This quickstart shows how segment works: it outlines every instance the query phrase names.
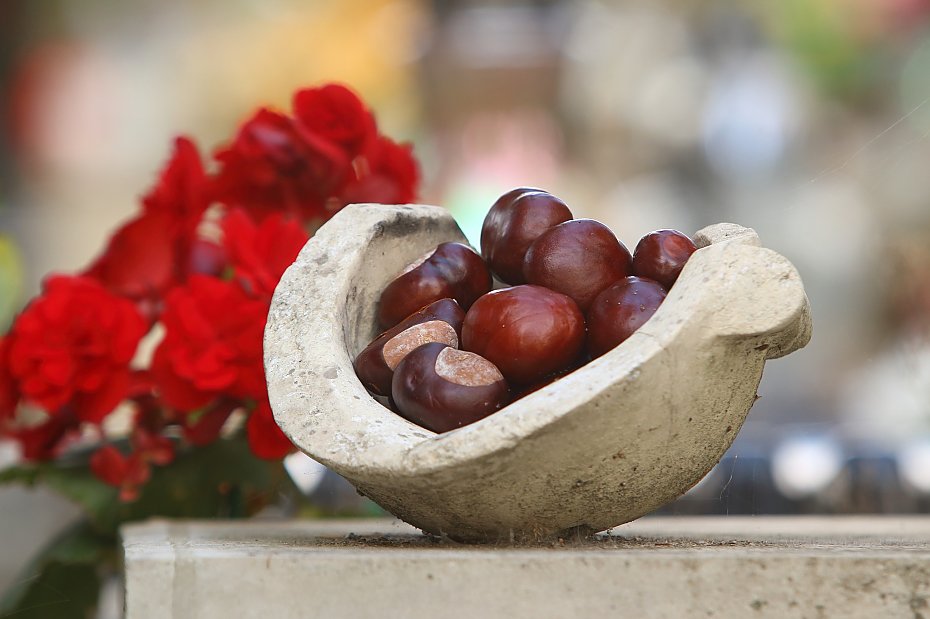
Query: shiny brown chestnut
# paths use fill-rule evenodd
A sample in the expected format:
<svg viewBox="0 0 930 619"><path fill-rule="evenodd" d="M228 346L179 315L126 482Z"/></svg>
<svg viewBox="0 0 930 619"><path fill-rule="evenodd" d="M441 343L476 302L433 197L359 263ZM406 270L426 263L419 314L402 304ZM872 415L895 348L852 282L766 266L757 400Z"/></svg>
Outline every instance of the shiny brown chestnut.
<svg viewBox="0 0 930 619"><path fill-rule="evenodd" d="M511 401L514 402L544 388L545 387L558 381L580 367L587 360L583 355L569 366L569 367L555 373L548 375L542 379L529 385L520 386L512 390L512 394Z"/></svg>
<svg viewBox="0 0 930 619"><path fill-rule="evenodd" d="M498 410L507 403L509 395L508 385L500 371L492 363L476 354L460 350L433 342L419 347L406 356L396 369L392 383L392 400L403 417L434 432L445 432L474 422L485 417Z"/></svg>
<svg viewBox="0 0 930 619"><path fill-rule="evenodd" d="M531 285L522 285L493 291L478 299L466 314L462 330L462 348L481 355L496 365L508 381L516 385L528 385L572 365L579 356L584 344L585 327L583 314L570 297L543 287Z"/></svg>
<svg viewBox="0 0 930 619"><path fill-rule="evenodd" d="M586 315L587 331L587 349L592 359L601 356L624 341L651 318L666 297L666 290L655 281L634 276L629 276L615 283L600 293L595 299Z"/></svg>
<svg viewBox="0 0 930 619"><path fill-rule="evenodd" d="M449 242L441 244L431 253L410 265L382 291L378 308L378 321L381 328L386 329L396 324L423 306L442 298L454 298L466 311L478 297L491 290L492 279L487 266L479 255L469 247L460 243Z"/></svg>
<svg viewBox="0 0 930 619"><path fill-rule="evenodd" d="M607 226L592 219L577 219L559 224L542 233L530 246L526 254L523 267L524 276L529 283L546 287L570 296L584 312L597 295L614 282L632 273L632 257L627 249Z"/></svg>
<svg viewBox="0 0 930 619"><path fill-rule="evenodd" d="M540 190L528 188L518 188L503 195L495 202L484 219L480 241L482 254L493 273L502 281L511 285L526 283L523 273L523 259L530 244L541 234L553 226L572 219L573 215L565 203L548 193Z"/></svg>
<svg viewBox="0 0 930 619"><path fill-rule="evenodd" d="M668 290L673 286L685 264L696 249L694 242L686 235L676 230L663 229L652 232L641 238L634 251L633 260L633 274L640 277L651 279L656 281Z"/></svg>
<svg viewBox="0 0 930 619"><path fill-rule="evenodd" d="M432 303L412 314L398 324L377 336L368 346L359 353L354 362L354 367L357 375L365 387L374 394L380 396L389 396L391 392L391 383L396 367L408 353L427 342L441 342L453 347L458 347L465 312L455 300L446 298Z"/></svg>

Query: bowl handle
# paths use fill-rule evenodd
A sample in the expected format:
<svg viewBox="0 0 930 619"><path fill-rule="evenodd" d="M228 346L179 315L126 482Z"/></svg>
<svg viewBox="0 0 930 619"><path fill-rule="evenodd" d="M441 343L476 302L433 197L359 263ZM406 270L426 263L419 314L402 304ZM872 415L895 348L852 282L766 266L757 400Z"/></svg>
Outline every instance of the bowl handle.
<svg viewBox="0 0 930 619"><path fill-rule="evenodd" d="M738 341L755 350L764 351L766 359L780 358L803 347L810 341L812 329L810 305L798 271L785 257L770 249L738 242L724 242L707 247L704 252L721 254L712 258L721 267L720 276L712 283L717 287L718 300L711 321L718 336Z"/></svg>

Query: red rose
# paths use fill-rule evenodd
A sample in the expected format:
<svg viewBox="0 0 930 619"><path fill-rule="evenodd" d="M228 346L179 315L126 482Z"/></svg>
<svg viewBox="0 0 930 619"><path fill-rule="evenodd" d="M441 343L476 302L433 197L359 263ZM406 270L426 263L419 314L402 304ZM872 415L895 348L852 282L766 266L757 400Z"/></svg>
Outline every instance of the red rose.
<svg viewBox="0 0 930 619"><path fill-rule="evenodd" d="M403 204L412 202L416 197L419 181L419 171L417 163L412 154L412 146L408 144L398 144L383 136L379 137L371 143L361 157L362 163L356 166L357 179L346 184L341 193L342 200L344 204L359 203Z"/></svg>
<svg viewBox="0 0 930 619"><path fill-rule="evenodd" d="M221 430L230 416L241 404L238 400L231 398L220 398L202 411L197 415L188 415L184 420L183 433L188 442L195 446L202 446L210 444L219 438Z"/></svg>
<svg viewBox="0 0 930 619"><path fill-rule="evenodd" d="M271 408L267 399L263 399L251 414L246 425L248 443L253 454L260 458L271 460L282 458L295 449L293 445L274 420Z"/></svg>
<svg viewBox="0 0 930 619"><path fill-rule="evenodd" d="M132 501L138 498L140 489L149 479L152 464L163 466L172 463L175 454L173 441L164 436L138 427L133 430L130 440L131 452L127 457L113 445L106 445L98 449L90 458L90 467L95 476L105 483L120 489L120 500L124 502Z"/></svg>
<svg viewBox="0 0 930 619"><path fill-rule="evenodd" d="M18 391L15 380L10 372L9 365L9 350L11 341L9 337L0 337L0 431L2 431L7 422L14 417L19 398Z"/></svg>
<svg viewBox="0 0 930 619"><path fill-rule="evenodd" d="M344 86L336 84L328 84L321 87L300 90L294 95L293 104L295 117L302 128L342 147L351 158L359 154L366 143L376 137L377 131L374 117L355 93Z"/></svg>
<svg viewBox="0 0 930 619"><path fill-rule="evenodd" d="M6 434L18 443L23 459L29 461L43 461L52 459L64 452L71 441L78 438L80 434L80 423L70 409L65 409L59 413L50 417L41 424L24 428L18 428Z"/></svg>
<svg viewBox="0 0 930 619"><path fill-rule="evenodd" d="M285 219L280 213L267 218L257 227L241 209L236 209L227 214L223 222L224 241L235 278L246 290L254 295L270 299L277 284L284 272L294 261L309 237L298 221Z"/></svg>
<svg viewBox="0 0 930 619"><path fill-rule="evenodd" d="M207 184L199 154L193 143L185 138L177 138L175 145L175 151L156 185L143 200L144 213L125 224L113 234L103 253L84 273L98 280L114 293L134 300L149 320L154 321L157 317L162 299L169 288L182 283L190 272L202 272L201 265L205 241L197 238L197 228L208 205Z"/></svg>
<svg viewBox="0 0 930 619"><path fill-rule="evenodd" d="M114 295L90 278L57 276L46 281L42 295L31 303L17 319L10 334L9 371L21 396L54 415L67 404L82 421L99 422L126 396L130 381L129 364L146 329L144 320L131 302Z"/></svg>
<svg viewBox="0 0 930 619"><path fill-rule="evenodd" d="M195 274L184 287L176 288L168 295L162 320L166 333L153 358L152 373L164 399L168 404L182 411L190 411L203 406L220 394L258 399L265 394L265 386L262 359L262 337L268 309L268 301L251 298L235 283Z"/></svg>
<svg viewBox="0 0 930 619"><path fill-rule="evenodd" d="M142 199L145 213L160 213L169 215L177 226L177 234L192 237L210 201L208 193L208 183L197 147L188 137L178 137L175 141L175 149L172 157L163 171L156 186Z"/></svg>
<svg viewBox="0 0 930 619"><path fill-rule="evenodd" d="M152 213L138 217L118 229L111 238L105 251L83 274L102 283L109 291L135 301L150 323L157 317L164 292L181 282L178 271L176 244L172 231L174 223L169 215L161 213Z"/></svg>
<svg viewBox="0 0 930 619"><path fill-rule="evenodd" d="M291 118L267 109L262 109L243 125L233 142L215 154L222 167L215 180L214 190L218 199L226 205L244 207L257 222L276 211L307 220L325 216L325 202L335 188L341 184L349 170L349 159L337 145L322 137L306 132L301 133Z"/></svg>
<svg viewBox="0 0 930 619"><path fill-rule="evenodd" d="M23 427L16 415L20 397L17 384L10 371L9 365L10 337L0 338L0 435L17 442L23 459L29 461L39 461L52 459L64 450L71 439L78 437L80 430L80 423L73 410L66 407L54 415L50 415L39 424Z"/></svg>
<svg viewBox="0 0 930 619"><path fill-rule="evenodd" d="M107 445L95 451L90 460L90 467L92 472L105 483L120 489L120 500L124 502L132 501L138 498L140 487L146 483L150 476L150 467L147 461L136 451L128 456L124 455L112 445Z"/></svg>
<svg viewBox="0 0 930 619"><path fill-rule="evenodd" d="M187 271L187 275L198 274L220 277L227 267L228 259L226 248L215 242L202 238L197 238L190 249L189 261Z"/></svg>
<svg viewBox="0 0 930 619"><path fill-rule="evenodd" d="M131 437L131 443L136 453L140 454L140 457L147 462L157 465L162 466L169 464L174 460L175 454L174 443L167 437L156 432L152 432L142 427L136 427L133 431Z"/></svg>

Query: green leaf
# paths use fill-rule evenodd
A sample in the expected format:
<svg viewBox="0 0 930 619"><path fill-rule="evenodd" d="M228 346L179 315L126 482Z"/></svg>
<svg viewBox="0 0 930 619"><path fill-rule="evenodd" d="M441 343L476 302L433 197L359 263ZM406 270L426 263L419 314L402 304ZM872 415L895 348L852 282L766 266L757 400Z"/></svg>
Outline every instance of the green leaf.
<svg viewBox="0 0 930 619"><path fill-rule="evenodd" d="M54 463L43 463L31 466L13 467L0 472L0 484L17 483L28 486L42 485L80 506L91 521L96 521L99 515L111 509L112 504L118 501L118 490L97 479L87 466L70 465L66 466Z"/></svg>
<svg viewBox="0 0 930 619"><path fill-rule="evenodd" d="M115 561L115 550L112 540L99 537L86 522L79 522L66 530L54 540L22 570L20 576L0 599L0 617L14 617L18 619L48 619L53 617L63 619L86 619L96 606L100 587L99 564L108 560Z"/></svg>
<svg viewBox="0 0 930 619"><path fill-rule="evenodd" d="M8 327L19 304L22 290L22 261L18 250L14 243L7 237L0 235L0 331L5 331Z"/></svg>
<svg viewBox="0 0 930 619"><path fill-rule="evenodd" d="M290 493L295 491L280 462L269 462L254 458L244 440L238 438L217 441L207 446L196 448L182 454L169 466L154 468L152 478L144 487L138 500L129 504L115 503L113 512L101 515L109 520L110 525L102 519L102 523L111 526L123 522L156 516L180 518L239 518L251 515L266 505L277 500L281 493Z"/></svg>
<svg viewBox="0 0 930 619"><path fill-rule="evenodd" d="M852 13L839 3L813 3L808 0L782 0L763 5L769 18L764 20L772 25L774 38L794 56L814 80L816 85L827 94L847 99L866 98L883 79L883 59L879 50L859 33L856 20L851 18Z"/></svg>
<svg viewBox="0 0 930 619"><path fill-rule="evenodd" d="M236 438L182 452L169 466L153 468L152 477L136 502L120 503L117 490L98 480L84 464L58 462L11 468L0 471L0 484L15 483L29 486L42 485L77 503L86 513L88 519L63 533L29 564L18 581L0 600L0 617L22 619L89 617L96 604L100 583L99 564L116 562L119 526L124 523L156 516L182 518L232 518L249 516L262 507L279 499L282 493L299 494L279 462L266 462L253 457L244 439Z"/></svg>
<svg viewBox="0 0 930 619"><path fill-rule="evenodd" d="M118 490L105 484L96 478L85 464L44 463L28 467L16 467L0 472L0 483L19 483L29 486L42 485L72 501L82 508L98 533L116 539L119 526L125 522L155 517L184 518L239 518L251 515L283 494L296 495L297 491L279 462L268 462L253 457L244 439L236 438L217 441L210 445L182 451L172 463L164 467L153 467L151 479L142 489L139 499L130 503L121 503L118 498Z"/></svg>
<svg viewBox="0 0 930 619"><path fill-rule="evenodd" d="M17 483L28 486L34 485L34 481L37 474L37 467L28 466L30 467L22 466L24 467L10 467L0 470L0 485L5 484L12 484Z"/></svg>

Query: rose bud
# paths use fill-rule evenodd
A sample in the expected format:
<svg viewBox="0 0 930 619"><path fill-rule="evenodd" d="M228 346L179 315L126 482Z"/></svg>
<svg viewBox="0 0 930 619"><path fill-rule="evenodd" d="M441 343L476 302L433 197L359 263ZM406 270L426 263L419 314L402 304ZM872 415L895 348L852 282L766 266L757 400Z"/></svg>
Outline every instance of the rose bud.
<svg viewBox="0 0 930 619"><path fill-rule="evenodd" d="M403 417L434 432L443 432L469 424L485 417L498 410L507 403L509 394L508 386L502 374L492 363L476 354L452 348L440 343L431 343L421 346L406 356L396 369L392 383L392 400Z"/></svg>
<svg viewBox="0 0 930 619"><path fill-rule="evenodd" d="M587 329L587 349L592 359L601 356L624 341L653 315L666 297L666 290L655 281L633 276L629 276L617 282L600 293L595 299L586 315Z"/></svg>
<svg viewBox="0 0 930 619"><path fill-rule="evenodd" d="M466 314L462 330L462 348L481 355L496 365L509 382L519 385L531 384L551 374L570 367L580 355L584 344L585 325L583 315L575 302L568 296L539 286L522 285L493 291L478 299Z"/></svg>
<svg viewBox="0 0 930 619"><path fill-rule="evenodd" d="M354 366L357 375L367 389L378 396L389 396L391 392L391 383L394 371L402 359L413 350L427 342L439 342L458 348L461 328L465 313L455 300L449 299L442 299L432 303L412 314L398 324L377 336L355 359Z"/></svg>
<svg viewBox="0 0 930 619"><path fill-rule="evenodd" d="M600 292L616 281L632 273L632 259L628 250L605 224L589 219L578 219L559 224L540 235L527 251L523 268L526 279L529 283L546 287L570 296L584 312Z"/></svg>
<svg viewBox="0 0 930 619"><path fill-rule="evenodd" d="M696 246L689 237L676 230L658 230L645 235L636 246L633 257L633 275L654 280L667 289L670 289L677 279L686 262L696 250Z"/></svg>
<svg viewBox="0 0 930 619"><path fill-rule="evenodd" d="M525 283L523 268L524 257L529 246L538 236L553 226L572 219L572 213L564 202L544 191L527 188L519 188L505 194L494 203L483 222L480 241L482 254L493 273L504 282L513 285Z"/></svg>
<svg viewBox="0 0 930 619"><path fill-rule="evenodd" d="M378 321L381 328L387 329L425 305L443 298L453 298L466 310L476 299L491 289L492 279L487 267L481 257L469 247L460 243L447 242L441 244L432 252L410 265L384 289L380 298L378 310Z"/></svg>

